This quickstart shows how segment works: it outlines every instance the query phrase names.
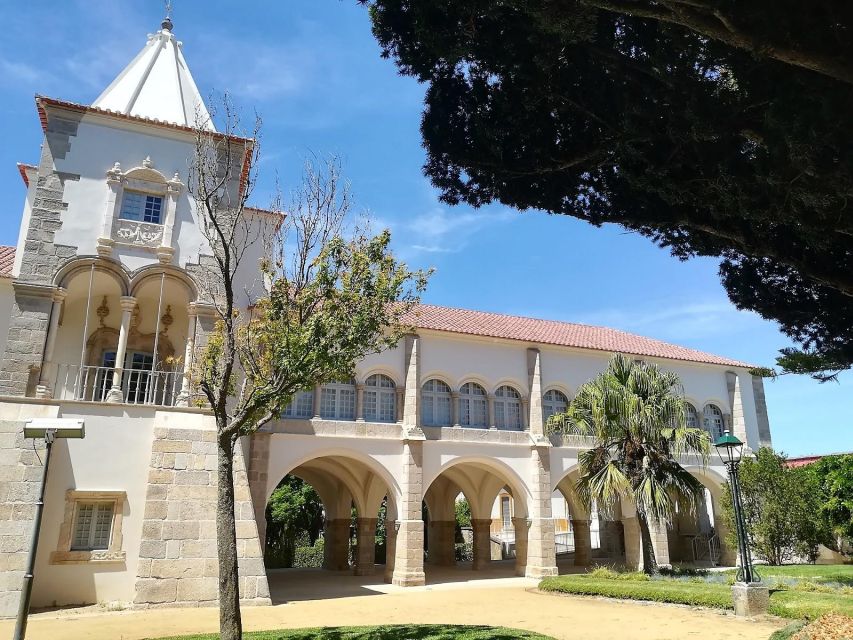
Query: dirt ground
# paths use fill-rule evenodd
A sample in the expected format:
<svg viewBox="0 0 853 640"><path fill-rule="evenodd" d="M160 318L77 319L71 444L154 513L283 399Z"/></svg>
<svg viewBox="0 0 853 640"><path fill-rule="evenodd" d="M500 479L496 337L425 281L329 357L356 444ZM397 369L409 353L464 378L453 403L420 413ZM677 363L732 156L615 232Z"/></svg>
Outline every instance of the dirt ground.
<svg viewBox="0 0 853 640"><path fill-rule="evenodd" d="M566 640L682 640L692 638L713 638L717 640L764 640L785 623L772 619L758 621L738 619L726 613L675 606L621 602L592 598L538 594L534 590L537 581L490 572L488 578L457 570L444 574L432 572L425 587L402 589L381 583L381 575L366 578L318 571L288 571L270 575L274 606L243 608L245 630L304 627L407 623L490 624L532 630ZM108 612L99 606L32 614L27 640L136 640L217 630L217 609L168 609ZM0 637L11 637L13 622L0 620Z"/></svg>

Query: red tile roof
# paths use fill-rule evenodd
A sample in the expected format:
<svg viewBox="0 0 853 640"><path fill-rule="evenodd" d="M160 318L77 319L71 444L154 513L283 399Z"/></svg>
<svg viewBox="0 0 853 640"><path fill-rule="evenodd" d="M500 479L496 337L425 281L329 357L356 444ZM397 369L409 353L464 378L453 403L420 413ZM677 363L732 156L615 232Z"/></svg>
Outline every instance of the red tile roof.
<svg viewBox="0 0 853 640"><path fill-rule="evenodd" d="M405 321L418 328L470 335L523 341L528 343L554 345L675 360L696 362L735 367L752 367L749 364L653 339L613 329L588 325L546 320L423 304L413 310Z"/></svg>
<svg viewBox="0 0 853 640"><path fill-rule="evenodd" d="M14 262L16 248L12 246L0 246L0 278L12 278L12 270Z"/></svg>

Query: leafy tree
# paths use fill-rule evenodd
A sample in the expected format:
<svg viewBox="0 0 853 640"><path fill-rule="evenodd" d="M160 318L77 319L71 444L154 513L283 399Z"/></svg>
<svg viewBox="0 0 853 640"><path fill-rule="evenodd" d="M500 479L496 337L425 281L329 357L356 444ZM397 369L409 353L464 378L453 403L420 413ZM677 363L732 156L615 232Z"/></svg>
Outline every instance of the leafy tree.
<svg viewBox="0 0 853 640"><path fill-rule="evenodd" d="M455 519L458 527L471 527L471 512L470 505L466 497L461 498L463 499L457 499L454 504L455 512Z"/></svg>
<svg viewBox="0 0 853 640"><path fill-rule="evenodd" d="M803 473L811 477L818 487L819 495L819 511L825 525L831 533L830 546L839 552L844 550L846 541L853 541L853 454L825 456L815 462L803 467Z"/></svg>
<svg viewBox="0 0 853 640"><path fill-rule="evenodd" d="M778 361L784 370L829 379L853 364L853 207L853 131L847 124L853 104L853 86L850 82L853 7L825 0L806 3L786 2L771 9L755 0L732 3L672 0L465 0L447 1L361 0L369 6L375 34L385 56L393 58L401 72L428 84L421 130L427 154L425 172L449 204L464 202L476 207L491 202L573 216L596 225L615 223L648 237L681 259L699 256L721 258L721 279L734 304L776 321L802 349L783 351Z"/></svg>
<svg viewBox="0 0 853 640"><path fill-rule="evenodd" d="M740 467L740 481L746 532L752 549L761 558L772 565L781 565L798 557L805 557L812 561L816 558L818 545L827 539L827 531L819 517L820 505L819 487L814 476L803 469L794 469L787 466L785 454L776 454L771 448L761 448L754 457L744 457ZM727 522L731 543L736 545L734 516L729 489L722 494L723 516Z"/></svg>
<svg viewBox="0 0 853 640"><path fill-rule="evenodd" d="M671 524L676 504L692 513L704 488L677 460L683 456L696 455L704 464L710 448L709 436L703 429L687 427L683 394L678 376L653 364L638 362L617 353L610 361L606 371L582 386L564 414L551 416L547 430L594 437L595 445L579 454L580 473L578 496L589 506L594 501L606 510L625 497L631 498L636 505L642 544L644 573L651 574L658 571L649 528L650 521Z"/></svg>
<svg viewBox="0 0 853 640"><path fill-rule="evenodd" d="M266 532L266 555L273 559L275 564L282 567L292 567L299 533L307 534L307 546L313 546L319 537L323 527L323 504L311 485L296 476L287 475L279 484L272 494L266 508L267 527Z"/></svg>
<svg viewBox="0 0 853 640"><path fill-rule="evenodd" d="M396 345L407 329L401 322L403 315L417 302L428 277L423 272L412 272L392 255L388 231L371 237L362 227L350 225L351 198L334 157L320 164L308 161L301 186L296 188L286 216L260 213L246 206L257 177L259 120L250 138L239 136L239 117L226 97L220 133L212 132L200 121L194 129L196 141L188 188L193 199L200 227L211 253L197 277L200 287L213 305L219 320L196 370L200 391L210 405L217 428L218 482L216 525L219 569L220 636L224 640L238 640L243 636L239 600L233 473L234 453L238 438L250 434L281 413L297 391L331 380L349 378L358 359ZM250 249L259 245L270 248L262 264L249 263ZM252 272L259 280L251 283Z"/></svg>

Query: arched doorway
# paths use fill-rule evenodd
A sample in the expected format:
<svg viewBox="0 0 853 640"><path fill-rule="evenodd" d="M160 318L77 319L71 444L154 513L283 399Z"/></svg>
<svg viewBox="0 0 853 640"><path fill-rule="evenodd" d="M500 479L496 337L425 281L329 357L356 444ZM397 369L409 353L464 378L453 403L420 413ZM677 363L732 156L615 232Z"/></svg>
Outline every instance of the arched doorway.
<svg viewBox="0 0 853 640"><path fill-rule="evenodd" d="M737 553L726 544L727 531L722 517L721 496L725 489L724 478L711 469L687 469L705 487L692 512L677 505L668 534L668 546L670 561L676 564L686 564L698 566L734 566Z"/></svg>
<svg viewBox="0 0 853 640"><path fill-rule="evenodd" d="M510 575L524 575L527 563L528 517L529 496L524 484L513 471L494 460L459 458L445 464L426 486L424 497L427 517L425 543L427 582L436 581L436 576L447 577L447 571L437 572L431 567L455 567L458 571L494 572L502 570ZM464 498L470 509L470 527L457 527L456 504ZM456 554L457 544L471 549L471 559ZM457 542L457 531L463 540ZM458 579L470 579L457 574Z"/></svg>
<svg viewBox="0 0 853 640"><path fill-rule="evenodd" d="M267 497L263 525L259 522L271 595L274 603L309 597L319 597L332 585L358 593L360 582L350 584L343 576L365 576L367 581L390 582L394 564L396 505L395 494L380 472L367 462L344 454L328 454L310 457L297 463L288 470ZM287 496L280 493L290 489L314 492L320 511L317 517L302 519L308 525L299 537L311 545L302 551L297 567L279 567L276 554L279 540L272 540L270 536L279 534L278 523L274 522L274 507L287 508ZM314 586L321 590L311 592Z"/></svg>

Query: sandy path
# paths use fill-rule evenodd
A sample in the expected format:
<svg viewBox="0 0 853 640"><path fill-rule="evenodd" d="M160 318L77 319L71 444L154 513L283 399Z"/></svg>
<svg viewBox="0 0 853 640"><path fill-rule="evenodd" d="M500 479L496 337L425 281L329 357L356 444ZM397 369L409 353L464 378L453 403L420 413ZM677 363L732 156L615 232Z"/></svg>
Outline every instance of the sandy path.
<svg viewBox="0 0 853 640"><path fill-rule="evenodd" d="M774 620L754 621L739 619L730 614L672 606L621 602L590 598L539 594L532 591L535 582L521 579L416 588L404 590L383 585L381 591L364 589L365 595L296 601L271 607L244 608L245 630L301 627L401 623L489 624L533 630L565 640L602 640L614 638L629 640L682 640L692 638L713 638L717 640L764 640L783 623ZM217 630L217 609L184 609L105 612L95 608L32 615L27 640L131 640ZM0 623L0 637L11 637L11 620Z"/></svg>

